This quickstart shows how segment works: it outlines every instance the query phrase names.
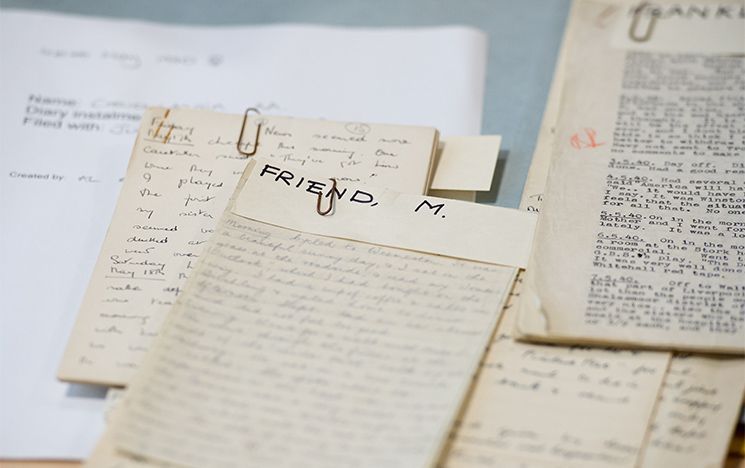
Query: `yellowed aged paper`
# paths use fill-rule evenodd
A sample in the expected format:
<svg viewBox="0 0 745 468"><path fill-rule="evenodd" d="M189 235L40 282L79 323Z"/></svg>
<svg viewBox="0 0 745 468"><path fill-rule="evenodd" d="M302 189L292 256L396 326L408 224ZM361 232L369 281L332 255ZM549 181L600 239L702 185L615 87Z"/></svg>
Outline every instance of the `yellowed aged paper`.
<svg viewBox="0 0 745 468"><path fill-rule="evenodd" d="M122 452L117 451L112 439L112 434L108 429L99 441L91 454L85 462L83 466L86 468L155 468L167 466L159 464L150 460L146 460L132 456Z"/></svg>
<svg viewBox="0 0 745 468"><path fill-rule="evenodd" d="M515 341L511 334L520 294L519 282L506 308L475 383L475 389L452 439L444 467L500 467L502 463L523 460L531 466L616 467L634 467L643 445L646 432L668 364L669 353L602 349L529 344Z"/></svg>
<svg viewBox="0 0 745 468"><path fill-rule="evenodd" d="M551 159L552 152L555 141L556 129L561 100L561 93L564 83L568 49L574 27L576 11L576 3L572 3L567 18L561 45L558 52L553 76L531 162L524 186L520 204L521 209L534 212L539 212Z"/></svg>
<svg viewBox="0 0 745 468"><path fill-rule="evenodd" d="M745 359L739 358L692 356L674 356L665 381L658 409L654 419L651 434L643 455L641 466L645 468L692 466L709 468L720 466L724 463L730 440L740 414L745 390Z"/></svg>
<svg viewBox="0 0 745 468"><path fill-rule="evenodd" d="M453 437L457 444L457 451L451 454L451 458L440 461L443 466L464 466L473 467L484 466L507 467L531 467L560 466L567 464L556 460L550 462L520 455L516 451L493 450L482 444L476 446L476 451L471 450L472 444L462 439L456 430ZM542 139L550 137L551 133L547 132L548 137L542 136L537 145L528 179L533 184L526 183L523 199L523 206L531 206L537 211L540 207L540 199L537 195L542 193L550 155L539 150L551 145L542 144ZM477 386L479 398L476 408L496 400L487 383L497 381L495 377L500 370L494 363L499 362L500 356L496 353L500 348L496 347L491 349L481 368ZM502 421L498 412L488 411L493 417L493 421L487 421L487 424L480 424L481 419L489 419L480 416L480 411L473 410L468 413L469 417L462 420L462 425L469 427L467 434L474 444L481 440L491 440L496 436L492 430L495 424ZM709 431L704 444L702 440L699 446L716 447L715 453L723 457L726 451L724 446L729 438L727 431L732 428L732 421L723 421L718 418L706 418L709 427L720 427L725 430ZM727 392L729 387L726 382L733 382L744 373L734 365L728 369L729 377L717 379L715 392ZM711 381L706 372L698 372L694 374L687 373L688 378L702 386ZM551 92L544 117L544 127L549 128L554 124L547 118L552 101L558 101L558 93ZM658 411L655 417L655 424L670 424L663 421L666 413L676 418L677 412L662 412ZM89 466L116 466L111 462L107 465L101 464L100 450L96 450L97 456L91 459ZM133 463L133 459L119 452L114 460L121 466L128 460ZM525 408L531 408L531 400L511 400L513 405ZM721 412L712 412L720 417L728 415L732 418L736 418L737 410L732 411L723 408ZM534 415L531 420L540 431L545 425L545 420ZM522 344L528 350L531 345L547 354L551 348L546 346ZM674 466L670 463L683 466L676 462L667 463L659 458L654 466ZM517 297L511 295L506 309L513 307ZM570 423L573 418L562 422L563 427L574 429ZM562 60L558 59L555 80L559 79L559 72ZM710 362L710 358L695 358L698 363ZM509 332L509 322L506 321L499 326ZM600 360L606 355L607 351L597 350ZM676 386L672 389L663 389L663 399L667 398L665 392L682 387ZM582 411L583 418L589 418L595 415ZM674 356L672 366L675 369L678 358ZM516 362L522 362L523 357L516 357ZM141 468L143 461L133 467ZM114 454L112 446L108 456ZM545 165L546 169L542 171L540 165ZM561 348L557 348L558 354L563 352ZM623 415L624 420L628 420L628 415ZM160 466L152 463L146 466ZM598 414L599 419L606 416ZM558 87L554 84L551 89ZM711 439L710 435L717 436ZM569 26L567 34L571 31Z"/></svg>
<svg viewBox="0 0 745 468"><path fill-rule="evenodd" d="M116 447L137 455L192 466L317 466L426 467L434 463L499 315L516 270L507 267L303 233L254 221L227 210L128 392L114 430ZM464 230L479 222L474 216ZM411 230L420 229L412 219Z"/></svg>
<svg viewBox="0 0 745 468"><path fill-rule="evenodd" d="M646 2L628 2L623 13L623 18L615 23L611 41L611 46L623 49L650 52L669 52L687 54L698 53L721 54L743 54L745 47L745 4L740 0L730 1Z"/></svg>
<svg viewBox="0 0 745 468"><path fill-rule="evenodd" d="M496 168L501 141L501 136L497 135L442 137L436 157L433 179L427 194L435 197L472 202L476 201L477 192L490 190Z"/></svg>
<svg viewBox="0 0 745 468"><path fill-rule="evenodd" d="M534 411L534 398L528 394L510 398L505 393L504 382L522 376L535 365L534 352L541 352L545 363L558 362L568 353L567 348L506 341L520 300L522 271L505 307L499 327L499 331L485 357L471 395L461 414L441 463L445 467L502 467L506 466L537 467L582 465L582 461L568 461L567 457L583 457L596 459L590 466L616 466L629 463L634 457L620 457L611 450L603 449L589 454L585 443L584 454L576 445L574 451L566 450L568 438L555 444L553 452L546 454L545 445L527 442L529 438L546 437L548 428L559 424L567 434L573 432L588 440L608 433L603 427L596 433L583 432L583 427L608 425L608 421L630 427L637 427L640 433L647 432L644 427L651 425L654 429L641 445L637 445L637 464L643 466L675 467L682 466L717 466L724 457L732 429L739 414L739 403L742 393L742 381L745 376L745 359L672 356L669 372L661 389L647 388L648 395L640 394L649 406L648 396L659 391L661 402L651 419L635 418L625 412L610 419L605 411L593 412L582 409L557 423L555 419L565 405L572 407L581 403L580 397L567 395L547 411ZM535 151L523 194L521 208L539 212L549 165L568 45L572 35L577 9L573 8L570 13ZM612 354L602 349L587 350L585 355L599 361ZM632 361L642 364L650 353L644 353ZM607 13L605 9L595 20L601 25ZM515 418L516 412L513 408L522 408L522 417ZM689 459L681 461L681 454L690 455ZM523 435L526 440L522 441L516 435Z"/></svg>
<svg viewBox="0 0 745 468"><path fill-rule="evenodd" d="M431 189L426 193L430 196L468 202L476 202L477 192L469 191L447 190L433 190Z"/></svg>
<svg viewBox="0 0 745 468"><path fill-rule="evenodd" d="M481 135L479 136L450 136L442 138L436 160L434 175L430 188L436 190L477 191L490 191L501 143L501 135Z"/></svg>
<svg viewBox="0 0 745 468"><path fill-rule="evenodd" d="M263 222L315 234L356 240L400 248L516 267L524 267L529 256L536 215L511 209L408 194L370 186L340 182L336 185L330 180L311 175L299 169L256 158L256 167L250 173L245 186L237 196L233 210L235 214ZM319 202L323 209L333 204L331 216L318 216L317 209Z"/></svg>
<svg viewBox="0 0 745 468"><path fill-rule="evenodd" d="M552 164L540 220L517 325L518 334L532 340L573 343L577 342L742 354L745 350L745 309L739 306L745 299L743 287L742 204L745 188L744 145L737 129L737 109L745 88L745 56L635 52L609 47L613 23L624 19L625 9L589 1L579 3L578 24L570 51Z"/></svg>
<svg viewBox="0 0 745 468"><path fill-rule="evenodd" d="M235 149L243 116L188 109L151 109L144 116L117 207L96 265L59 372L61 379L111 385L125 385L134 372L195 265L248 160ZM252 152L257 129L261 125L256 155L291 166L320 170L346 181L369 181L415 193L423 193L428 182L431 156L437 143L437 130L430 128L311 120L272 116L249 116L242 143L243 151Z"/></svg>
<svg viewBox="0 0 745 468"><path fill-rule="evenodd" d="M669 359L669 353L639 353L575 347L559 347L516 342L512 332L522 289L521 272L506 305L497 332L483 360L470 397L461 413L441 462L447 468L466 468L516 466L525 467L589 466L633 466L638 461L646 431ZM521 201L522 209L539 212L549 164L565 66L567 48L572 36L577 10L574 6L569 15L535 151Z"/></svg>
<svg viewBox="0 0 745 468"><path fill-rule="evenodd" d="M107 403L105 413L105 418L108 426L104 433L98 441L92 452L85 461L83 466L87 468L154 468L166 466L127 454L117 450L113 442L113 435L109 428L114 422L121 411L126 393L125 389L110 388L107 394Z"/></svg>

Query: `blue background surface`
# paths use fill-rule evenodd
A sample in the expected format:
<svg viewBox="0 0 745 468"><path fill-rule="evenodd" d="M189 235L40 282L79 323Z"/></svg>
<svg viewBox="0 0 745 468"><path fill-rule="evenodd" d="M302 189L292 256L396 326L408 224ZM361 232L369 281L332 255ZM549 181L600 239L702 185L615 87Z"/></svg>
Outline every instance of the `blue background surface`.
<svg viewBox="0 0 745 468"><path fill-rule="evenodd" d="M13 0L1 0L0 6L119 18L129 18L181 24L255 24L285 22L356 26L427 26L457 24L475 26L489 35L489 50L482 133L503 135L502 149L492 189L489 193L480 194L478 201L517 208L535 143L569 6L570 0L311 0Z"/></svg>

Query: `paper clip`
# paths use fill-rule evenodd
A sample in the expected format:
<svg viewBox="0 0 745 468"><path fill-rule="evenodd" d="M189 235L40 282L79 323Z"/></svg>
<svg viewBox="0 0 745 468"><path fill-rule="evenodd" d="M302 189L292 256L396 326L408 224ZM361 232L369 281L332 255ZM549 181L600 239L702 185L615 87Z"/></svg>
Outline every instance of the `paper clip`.
<svg viewBox="0 0 745 468"><path fill-rule="evenodd" d="M322 196L322 192L319 192L318 195L316 209L317 213L322 216L325 216L332 212L334 208L334 202L337 184L336 178L331 178L332 183L332 187L330 193L329 191L330 197L329 206L327 210L321 211Z"/></svg>
<svg viewBox="0 0 745 468"><path fill-rule="evenodd" d="M646 31L643 35L637 35L637 29L641 14L645 7L649 5L646 1L635 7L628 33L630 39L635 42L647 42L651 37L658 17L653 10L650 11L650 19Z"/></svg>
<svg viewBox="0 0 745 468"><path fill-rule="evenodd" d="M247 108L244 114L240 132L238 139L236 143L236 148L239 153L247 157L250 157L256 154L258 147L258 142L261 129L262 125L260 122L257 124L257 128L252 151L248 152L242 150L241 147L242 142L246 124L248 113L253 110L257 115L261 112L255 108Z"/></svg>
<svg viewBox="0 0 745 468"><path fill-rule="evenodd" d="M166 109L164 115L155 131L153 135L153 139L157 138L158 135L170 113L170 109ZM171 134L174 129L175 125L172 124L169 130L166 134L164 138L163 143L167 143L169 138Z"/></svg>
<svg viewBox="0 0 745 468"><path fill-rule="evenodd" d="M175 127L175 124L172 124L165 136L163 142L164 143L168 143L169 138Z"/></svg>

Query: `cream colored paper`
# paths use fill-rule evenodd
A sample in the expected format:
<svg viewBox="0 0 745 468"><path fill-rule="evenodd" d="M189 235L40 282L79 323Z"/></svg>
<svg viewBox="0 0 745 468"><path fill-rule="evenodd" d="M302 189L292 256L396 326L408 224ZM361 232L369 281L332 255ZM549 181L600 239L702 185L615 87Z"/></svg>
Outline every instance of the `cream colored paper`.
<svg viewBox="0 0 745 468"><path fill-rule="evenodd" d="M373 124L361 122L335 122L323 120L312 120L270 116L249 117L245 132L247 136L254 135L256 127L260 125L258 150L255 156L268 158L275 161L332 174L340 180L352 182L379 182L384 186L406 192L425 193L429 185L432 162L437 147L438 133L434 128L397 125ZM235 146L235 137L221 144Z"/></svg>
<svg viewBox="0 0 745 468"><path fill-rule="evenodd" d="M339 182L334 190L332 181L295 168L257 159L244 187L237 197L233 212L238 215L262 222L320 235L357 240L399 248L517 267L524 266L530 251L535 219L533 214L510 209L401 193L372 186ZM319 216L316 210L319 198L323 210L333 201L333 212L328 216Z"/></svg>
<svg viewBox="0 0 745 468"><path fill-rule="evenodd" d="M429 190L427 193L428 196L464 201L469 202L476 202L476 192L468 191L446 190Z"/></svg>
<svg viewBox="0 0 745 468"><path fill-rule="evenodd" d="M745 386L745 360L741 358L716 358L697 356L676 356L672 361L664 386L649 440L641 464L643 468L670 468L683 466L710 467L723 466L732 435L741 411Z"/></svg>
<svg viewBox="0 0 745 468"><path fill-rule="evenodd" d="M592 454L587 453L587 444L572 452L559 449L568 445L570 438L558 441L554 454L545 454L545 445L533 443L514 443L510 435L546 438L554 426L562 427L565 432L580 435L575 440L591 440L608 435L607 426L636 427L640 435L649 431L642 429L648 425L655 427L651 437L647 436L642 444L636 443L637 465L666 467L691 466L716 466L726 455L727 445L738 414L745 368L745 360L672 356L670 372L665 374L665 384L660 388L646 388L647 394L634 392L635 397L643 399L649 406L649 395L659 392L662 404L647 421L636 413L615 414L611 419L606 411L589 411L582 407L575 413L556 421L563 409L581 405L580 397L566 395L556 404L541 411L533 411L536 399L526 391L522 396L504 384L511 378L523 377L535 364L534 353L539 352L547 358L542 364L547 367L565 357L569 348L547 346L507 341L519 305L522 271L505 307L499 327L500 334L496 336L483 361L470 398L461 413L441 462L443 467L502 467L506 466L537 467L582 465L581 461L568 461L566 457L583 455L596 458L589 466L619 466L599 461L601 456L619 456L604 447ZM574 30L578 9L575 4L570 13L543 119L542 125L522 198L521 208L539 212L551 154L569 44ZM614 354L601 349L585 349L585 355L599 362ZM642 365L652 353L642 353L632 357L632 353L624 352L631 362ZM588 385L586 389L605 391L605 387ZM602 11L596 20L601 25L605 16ZM619 463L628 464L634 457L628 456ZM585 429L594 426L599 428L594 434ZM698 432L690 430L693 423L700 427ZM687 460L681 460L681 453L692 456ZM504 394L508 391L514 393L511 399ZM654 353L659 356L670 356L670 353ZM681 399L682 394L692 395Z"/></svg>
<svg viewBox="0 0 745 468"><path fill-rule="evenodd" d="M470 397L455 427L441 463L444 468L590 466L634 466L643 448L644 437L666 369L669 353L639 353L586 348L557 347L515 342L512 332L521 294L523 272L521 272L508 299L497 331L482 363ZM574 5L570 12L536 146L521 201L521 209L540 212L554 138L568 49L578 8ZM611 387L602 375L610 369L592 366L582 369L583 358L588 363L603 363L614 367L613 378L625 377L627 401L612 398L587 400L589 394L609 396L620 389ZM638 366L650 372L639 379L628 368Z"/></svg>
<svg viewBox="0 0 745 468"><path fill-rule="evenodd" d="M483 135L481 136L452 136L446 137L441 140L434 176L431 185L432 190L487 191L490 190L501 143L501 135Z"/></svg>
<svg viewBox="0 0 745 468"><path fill-rule="evenodd" d="M740 0L726 0L713 2L699 1L650 3L644 2L628 3L622 15L616 15L614 29L611 43L613 47L631 50L650 52L697 53L710 54L745 54L745 4ZM649 39L641 40L649 33ZM638 18L634 26L635 13Z"/></svg>
<svg viewBox="0 0 745 468"><path fill-rule="evenodd" d="M90 456L86 460L82 467L89 468L158 468L168 466L162 464L132 456L122 452L117 451L112 440L112 434L107 430L98 442Z"/></svg>
<svg viewBox="0 0 745 468"><path fill-rule="evenodd" d="M534 340L571 343L580 342L742 354L745 350L745 310L738 306L745 298L741 284L743 251L738 216L745 186L742 164L743 150L737 135L737 104L744 90L745 57L642 53L609 48L610 23L625 10L603 2L584 2L570 55L554 155L532 257L526 278L526 291L517 325L519 335Z"/></svg>
<svg viewBox="0 0 745 468"><path fill-rule="evenodd" d="M146 460L117 450L114 444L112 431L110 429L122 411L122 407L127 404L124 401L126 393L126 389L117 389L111 388L107 394L106 415L106 421L108 426L94 448L85 461L83 466L87 468L157 468L169 466L155 462L151 460Z"/></svg>
<svg viewBox="0 0 745 468"><path fill-rule="evenodd" d="M128 392L114 430L116 447L137 455L192 466L319 466L424 467L433 464L494 327L516 270L511 268L307 234L246 219L227 210ZM462 228L471 229L479 220L473 219ZM410 229L416 229L415 220L409 219ZM272 204L275 200L263 198L262 203Z"/></svg>
<svg viewBox="0 0 745 468"><path fill-rule="evenodd" d="M454 435L444 467L499 467L504 462L528 460L539 466L605 467L633 467L637 461L668 363L669 354L661 352L640 352L528 344L515 341L511 334L520 294L519 282L508 303L475 383L475 389Z"/></svg>
<svg viewBox="0 0 745 468"><path fill-rule="evenodd" d="M247 162L235 149L243 116L188 109L150 109L143 119L116 210L70 339L59 373L61 379L111 385L125 385L134 372L195 265ZM377 183L422 194L428 182L431 157L437 142L437 131L430 128L323 121L270 116L249 116L242 143L243 151L252 152L258 124L262 124L256 155L290 166L324 171L349 181L373 180Z"/></svg>

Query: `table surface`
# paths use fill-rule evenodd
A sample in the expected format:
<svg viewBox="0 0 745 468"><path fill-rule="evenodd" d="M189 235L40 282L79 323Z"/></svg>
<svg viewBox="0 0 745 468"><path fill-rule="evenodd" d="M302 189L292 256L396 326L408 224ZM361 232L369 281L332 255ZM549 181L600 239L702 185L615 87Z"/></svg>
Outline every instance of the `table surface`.
<svg viewBox="0 0 745 468"><path fill-rule="evenodd" d="M285 22L356 26L378 26L409 27L454 24L475 26L489 35L489 50L482 133L503 135L502 148L492 191L478 195L478 201L509 207L517 207L533 151L569 6L571 0L327 0L222 0L218 3L211 0L159 0L131 0L116 2L93 0L0 0L0 6L119 18L128 18L182 24L257 24Z"/></svg>

